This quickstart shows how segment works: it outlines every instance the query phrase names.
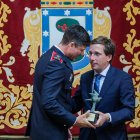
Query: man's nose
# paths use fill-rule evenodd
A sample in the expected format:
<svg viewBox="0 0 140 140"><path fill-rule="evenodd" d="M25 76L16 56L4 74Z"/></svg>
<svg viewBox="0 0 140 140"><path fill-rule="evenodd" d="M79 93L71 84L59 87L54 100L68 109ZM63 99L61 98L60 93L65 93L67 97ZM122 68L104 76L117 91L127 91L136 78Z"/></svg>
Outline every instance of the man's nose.
<svg viewBox="0 0 140 140"><path fill-rule="evenodd" d="M92 53L89 57L89 59L94 61L95 59L95 55L93 54Z"/></svg>

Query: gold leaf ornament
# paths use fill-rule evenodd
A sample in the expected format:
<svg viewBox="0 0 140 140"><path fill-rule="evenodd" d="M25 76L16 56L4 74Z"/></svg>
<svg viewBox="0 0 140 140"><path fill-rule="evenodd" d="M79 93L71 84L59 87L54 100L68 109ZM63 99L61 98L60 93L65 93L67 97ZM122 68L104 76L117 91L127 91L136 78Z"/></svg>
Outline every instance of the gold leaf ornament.
<svg viewBox="0 0 140 140"><path fill-rule="evenodd" d="M1 1L0 2L0 14L1 12L0 21L0 28L4 26L4 23L8 21L7 17L9 13L10 14L11 13L11 9L9 9L9 7Z"/></svg>
<svg viewBox="0 0 140 140"><path fill-rule="evenodd" d="M126 12L127 15L126 20L129 21L130 21L130 25L135 25L136 23L136 16L140 14L140 8L139 7L135 7L134 5L134 0L130 0L130 1L126 3L125 7L123 8L123 12ZM135 2L136 2L140 3L140 0L135 0Z"/></svg>
<svg viewBox="0 0 140 140"><path fill-rule="evenodd" d="M11 83L13 83L15 81L15 77L14 79L12 71L10 67L11 66L15 63L15 59L12 55L11 57L10 55L9 60L7 63L3 63L2 59L1 61L0 59L0 74L2 74L3 70L6 74L7 80Z"/></svg>
<svg viewBox="0 0 140 140"><path fill-rule="evenodd" d="M7 42L8 36L6 35L4 35L4 31L0 30L0 41L1 39L0 46L0 54L1 56L7 53L11 47L11 45L7 43L9 42Z"/></svg>
<svg viewBox="0 0 140 140"><path fill-rule="evenodd" d="M0 129L6 128L4 127L7 126L14 129L18 129L22 128L27 125L27 122L29 114L29 108L31 108L32 99L32 95L31 88L32 90L32 85L29 85L25 87L23 86L19 87L21 86L8 85L10 86L8 88L3 85L1 80L0 83L0 118Z"/></svg>
<svg viewBox="0 0 140 140"><path fill-rule="evenodd" d="M30 68L30 74L31 76L34 72L35 65L39 57L39 55L38 55L40 51L39 45L40 47L41 45L41 10L36 8L36 10L31 11L29 7L28 9L27 7L25 8L26 12L24 16L23 24L24 26L23 25L24 31L24 37L25 35L23 42L22 41L22 46L20 50L22 56L26 56L26 52L28 51L27 55L29 58L30 66L31 70Z"/></svg>

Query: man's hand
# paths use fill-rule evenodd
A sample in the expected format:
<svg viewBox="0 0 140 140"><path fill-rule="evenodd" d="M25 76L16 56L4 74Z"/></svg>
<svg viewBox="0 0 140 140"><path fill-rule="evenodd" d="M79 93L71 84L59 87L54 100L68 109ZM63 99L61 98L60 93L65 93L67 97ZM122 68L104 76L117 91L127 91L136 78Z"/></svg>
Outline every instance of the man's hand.
<svg viewBox="0 0 140 140"><path fill-rule="evenodd" d="M80 128L83 127L88 127L95 128L86 118L88 114L90 111L87 111L87 112L83 114L78 116L74 125L80 127Z"/></svg>
<svg viewBox="0 0 140 140"><path fill-rule="evenodd" d="M109 121L110 118L109 117L108 113L103 113L98 111L94 111L99 114L99 118L95 124L94 125L93 123L94 127L98 127L102 126L105 122Z"/></svg>
<svg viewBox="0 0 140 140"><path fill-rule="evenodd" d="M72 134L70 130L71 129L68 129L68 133L69 137L68 135L68 140L72 140Z"/></svg>

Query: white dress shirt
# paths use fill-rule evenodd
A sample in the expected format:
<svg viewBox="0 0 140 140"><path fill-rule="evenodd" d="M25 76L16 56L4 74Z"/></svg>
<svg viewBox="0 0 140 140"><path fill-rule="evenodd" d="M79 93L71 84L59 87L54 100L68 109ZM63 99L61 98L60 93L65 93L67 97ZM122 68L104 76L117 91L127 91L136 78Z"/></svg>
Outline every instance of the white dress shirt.
<svg viewBox="0 0 140 140"><path fill-rule="evenodd" d="M97 74L101 74L102 76L100 80L99 89L99 93L100 93L102 86L108 71L110 67L110 64L100 73ZM110 113L106 113L109 115L109 122L113 121L112 120ZM93 80L92 93L94 89L94 86L95 78ZM97 73L95 71L94 74L94 78Z"/></svg>
<svg viewBox="0 0 140 140"><path fill-rule="evenodd" d="M98 73L102 75L102 76L100 80L99 91L100 92L104 81L107 73L110 67L110 63L101 73ZM94 88L95 77L93 80L93 85L92 88L93 86L92 92ZM95 71L94 76L94 78L97 73Z"/></svg>

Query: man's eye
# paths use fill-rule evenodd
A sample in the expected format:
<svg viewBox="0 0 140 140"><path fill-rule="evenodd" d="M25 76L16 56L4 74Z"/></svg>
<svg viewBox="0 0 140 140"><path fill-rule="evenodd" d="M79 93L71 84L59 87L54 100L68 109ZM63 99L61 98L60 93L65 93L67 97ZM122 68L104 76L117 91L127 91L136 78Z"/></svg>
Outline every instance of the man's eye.
<svg viewBox="0 0 140 140"><path fill-rule="evenodd" d="M89 51L88 54L90 56L94 55L95 56L100 56L102 54L98 52L95 52L93 53Z"/></svg>
<svg viewBox="0 0 140 140"><path fill-rule="evenodd" d="M92 51L91 53L89 50L88 55L92 55Z"/></svg>
<svg viewBox="0 0 140 140"><path fill-rule="evenodd" d="M102 55L100 53L96 52L95 51L94 55L97 56Z"/></svg>

